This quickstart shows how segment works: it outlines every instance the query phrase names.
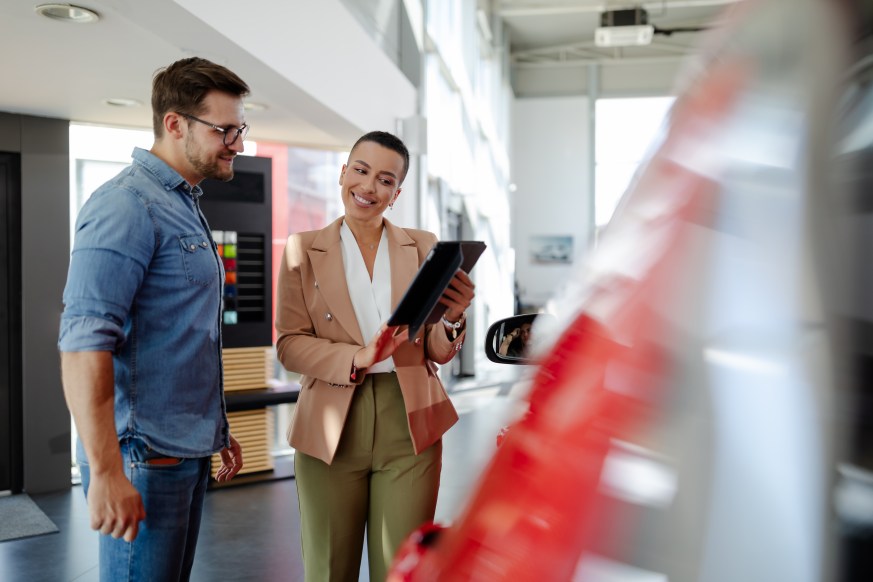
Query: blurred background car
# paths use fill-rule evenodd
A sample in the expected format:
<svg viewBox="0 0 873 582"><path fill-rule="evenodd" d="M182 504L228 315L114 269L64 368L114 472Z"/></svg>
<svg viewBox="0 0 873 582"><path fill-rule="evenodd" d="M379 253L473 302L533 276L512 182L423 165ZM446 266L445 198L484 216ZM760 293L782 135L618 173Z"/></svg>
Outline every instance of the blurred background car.
<svg viewBox="0 0 873 582"><path fill-rule="evenodd" d="M711 32L680 80L681 90L662 131L591 257L551 303L552 320L534 320L531 344L521 359L500 354L498 339L522 324L521 318L495 322L485 347L493 361L536 364L524 414L511 424L460 517L446 530L430 524L412 536L396 558L389 580L629 581L800 581L873 580L873 271L868 264L873 244L873 27L873 1L747 0L730 13L725 25Z"/></svg>

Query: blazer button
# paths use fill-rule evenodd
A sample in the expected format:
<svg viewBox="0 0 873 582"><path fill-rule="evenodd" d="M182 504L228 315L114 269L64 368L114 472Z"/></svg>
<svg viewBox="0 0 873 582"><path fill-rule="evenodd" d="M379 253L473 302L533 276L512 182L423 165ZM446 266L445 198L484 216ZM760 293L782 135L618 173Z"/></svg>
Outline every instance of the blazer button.
<svg viewBox="0 0 873 582"><path fill-rule="evenodd" d="M328 321L332 321L333 317L331 313L326 313L325 315L325 319Z"/></svg>
<svg viewBox="0 0 873 582"><path fill-rule="evenodd" d="M316 287L314 288L319 288L319 285L317 281L316 281L314 285Z"/></svg>

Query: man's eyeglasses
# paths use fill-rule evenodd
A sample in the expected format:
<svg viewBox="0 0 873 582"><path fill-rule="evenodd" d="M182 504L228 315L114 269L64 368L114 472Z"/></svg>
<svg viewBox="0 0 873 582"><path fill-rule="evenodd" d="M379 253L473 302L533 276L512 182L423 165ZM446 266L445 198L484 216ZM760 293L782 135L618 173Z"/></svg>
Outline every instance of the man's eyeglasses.
<svg viewBox="0 0 873 582"><path fill-rule="evenodd" d="M185 113L179 113L184 117L208 126L214 130L221 133L223 138L223 142L226 147L230 147L240 139L245 140L249 129L249 127L246 123L239 127L234 127L232 126L227 128L221 127Z"/></svg>

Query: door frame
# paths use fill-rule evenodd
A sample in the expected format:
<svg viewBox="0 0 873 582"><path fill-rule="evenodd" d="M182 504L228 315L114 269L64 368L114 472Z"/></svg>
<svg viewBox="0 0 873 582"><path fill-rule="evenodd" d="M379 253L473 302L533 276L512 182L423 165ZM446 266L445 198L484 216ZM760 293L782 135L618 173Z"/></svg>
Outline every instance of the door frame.
<svg viewBox="0 0 873 582"><path fill-rule="evenodd" d="M0 490L18 493L23 490L22 393L22 351L21 318L22 312L21 277L21 203L20 154L0 152L0 316Z"/></svg>

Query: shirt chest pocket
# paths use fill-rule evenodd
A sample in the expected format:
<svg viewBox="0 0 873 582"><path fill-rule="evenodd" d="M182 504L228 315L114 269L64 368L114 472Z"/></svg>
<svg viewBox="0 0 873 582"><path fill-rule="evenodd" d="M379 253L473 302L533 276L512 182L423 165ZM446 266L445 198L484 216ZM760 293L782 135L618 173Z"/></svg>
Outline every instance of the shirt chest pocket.
<svg viewBox="0 0 873 582"><path fill-rule="evenodd" d="M205 286L209 286L215 283L218 277L218 266L209 241L203 234L179 235L180 250L187 279L191 283Z"/></svg>

